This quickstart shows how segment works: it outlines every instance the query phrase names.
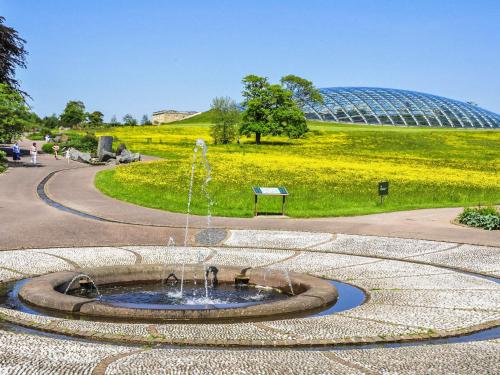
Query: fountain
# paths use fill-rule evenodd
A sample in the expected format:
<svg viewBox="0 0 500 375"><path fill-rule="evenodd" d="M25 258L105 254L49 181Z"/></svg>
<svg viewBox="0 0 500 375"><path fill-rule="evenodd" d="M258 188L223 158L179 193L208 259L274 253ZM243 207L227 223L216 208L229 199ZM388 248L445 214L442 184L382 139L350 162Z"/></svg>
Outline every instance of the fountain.
<svg viewBox="0 0 500 375"><path fill-rule="evenodd" d="M285 316L301 315L325 309L334 304L337 298L336 288L328 281L307 275L290 272L287 277L283 272L268 273L264 284L265 269L251 268L246 270L236 266L206 267L199 279L185 279L184 295L180 296L178 286L160 282L164 277L164 264L138 264L136 265L99 267L91 270L94 280L98 280L99 299L78 295L78 288L68 285L84 275L80 272L58 272L29 279L20 289L19 298L27 304L50 314L56 312L78 316L85 316L85 319L101 319L154 322L171 320L194 321L200 322L207 321L270 319ZM192 275L200 269L200 264L184 264L185 274ZM249 280L246 285L235 285L235 277L243 275ZM200 293L203 289L194 284L194 280L204 283L204 293ZM167 279L175 280L175 273ZM177 269L183 265L177 264L172 267ZM293 289L294 295L290 294L290 284Z"/></svg>

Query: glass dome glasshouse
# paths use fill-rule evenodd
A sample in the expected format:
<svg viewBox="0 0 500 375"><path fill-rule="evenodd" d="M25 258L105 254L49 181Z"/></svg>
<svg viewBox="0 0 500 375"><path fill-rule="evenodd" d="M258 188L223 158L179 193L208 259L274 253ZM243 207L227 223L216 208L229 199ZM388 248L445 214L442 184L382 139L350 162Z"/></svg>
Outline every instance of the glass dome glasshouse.
<svg viewBox="0 0 500 375"><path fill-rule="evenodd" d="M307 113L307 118L328 121L367 124L379 124L413 126L457 127L500 128L500 115L483 109L472 103L466 103L442 97L418 92L395 89L362 87L337 87L319 89L324 99L324 104L320 105L305 104L304 109Z"/></svg>

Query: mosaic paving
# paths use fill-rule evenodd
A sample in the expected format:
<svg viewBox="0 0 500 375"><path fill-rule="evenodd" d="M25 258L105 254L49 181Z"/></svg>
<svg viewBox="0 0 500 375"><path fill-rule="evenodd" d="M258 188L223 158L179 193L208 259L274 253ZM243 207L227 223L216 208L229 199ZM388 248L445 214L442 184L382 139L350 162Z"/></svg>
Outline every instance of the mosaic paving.
<svg viewBox="0 0 500 375"><path fill-rule="evenodd" d="M336 373L442 373L450 369L455 373L467 373L480 365L484 373L493 373L500 354L498 340L465 343L370 349L336 350L339 345L358 343L400 342L452 336L498 326L500 321L500 285L489 279L461 272L463 270L494 275L500 268L500 249L438 242L377 237L270 231L230 231L225 242L217 247L146 246L17 250L0 252L0 281L5 282L57 271L106 265L121 265L143 263L192 264L202 262L222 266L268 267L274 269L286 269L351 283L364 289L369 294L365 303L353 309L331 315L270 321L220 324L131 324L85 321L39 316L0 307L0 316L6 321L40 330L75 336L91 340L87 342L0 330L0 374L174 374L178 373L265 374L301 373L315 374ZM157 348L158 344L202 345L197 349ZM328 350L308 350L297 348L312 345L331 346ZM127 344L145 344L153 348L149 350ZM289 346L295 349L267 349L271 347ZM239 350L227 349L227 345L245 347ZM224 349L207 349L206 345L226 347Z"/></svg>

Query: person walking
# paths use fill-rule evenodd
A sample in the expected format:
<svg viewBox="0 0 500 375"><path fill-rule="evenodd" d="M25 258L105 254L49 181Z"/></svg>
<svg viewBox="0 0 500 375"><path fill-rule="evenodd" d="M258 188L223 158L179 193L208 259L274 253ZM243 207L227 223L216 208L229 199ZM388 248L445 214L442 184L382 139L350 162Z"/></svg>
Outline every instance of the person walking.
<svg viewBox="0 0 500 375"><path fill-rule="evenodd" d="M15 161L19 161L21 160L20 155L20 147L17 141L16 141L13 146L12 148L13 154L13 160Z"/></svg>
<svg viewBox="0 0 500 375"><path fill-rule="evenodd" d="M52 148L54 153L54 156L56 160L59 160L58 155L58 153L60 148L58 144L56 144L58 143L54 144Z"/></svg>
<svg viewBox="0 0 500 375"><path fill-rule="evenodd" d="M30 149L31 160L34 166L35 165L37 164L37 151L38 153L36 142L34 142Z"/></svg>

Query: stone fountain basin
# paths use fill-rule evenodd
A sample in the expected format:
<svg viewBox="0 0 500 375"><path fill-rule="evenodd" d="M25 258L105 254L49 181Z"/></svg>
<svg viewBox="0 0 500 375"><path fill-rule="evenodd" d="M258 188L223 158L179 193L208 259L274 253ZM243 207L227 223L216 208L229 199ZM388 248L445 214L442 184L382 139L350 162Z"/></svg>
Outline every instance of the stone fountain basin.
<svg viewBox="0 0 500 375"><path fill-rule="evenodd" d="M75 272L59 272L32 278L20 289L19 296L22 301L39 308L89 317L129 320L151 321L166 320L210 320L266 318L273 319L281 316L302 315L329 307L335 303L338 297L338 293L335 287L325 280L304 274L290 272L289 276L295 295L285 300L258 303L248 306L225 308L208 305L201 309L188 305L182 308L165 305L165 309L149 309L142 306L138 308L119 306L97 300L64 294L59 290L65 290L70 281L79 274L86 274L92 277L98 285L135 283L160 281L164 275L164 266L159 264L139 265L102 267ZM246 272L251 284L266 286L279 289L286 293L290 293L289 281L280 270L267 271L259 268L250 268ZM235 276L242 272L242 268L238 267L221 266L217 276L220 283L234 283ZM200 265L185 265L185 276L200 270ZM181 265L169 265L169 270L173 267L178 270L180 276Z"/></svg>

